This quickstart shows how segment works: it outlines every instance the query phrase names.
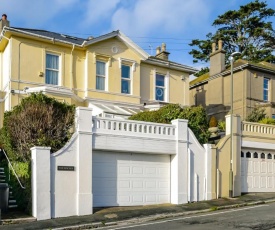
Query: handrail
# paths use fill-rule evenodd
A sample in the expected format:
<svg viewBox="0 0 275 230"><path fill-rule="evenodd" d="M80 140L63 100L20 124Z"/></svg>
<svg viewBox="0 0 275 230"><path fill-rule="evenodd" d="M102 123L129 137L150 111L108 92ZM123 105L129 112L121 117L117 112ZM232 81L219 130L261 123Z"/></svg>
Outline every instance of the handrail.
<svg viewBox="0 0 275 230"><path fill-rule="evenodd" d="M11 166L12 170L16 177L18 182L19 182L20 185L22 189L26 189L22 184L19 179L19 178L14 169L5 151L4 150L4 149L0 149L1 150L3 151L1 152L3 152L5 156L8 161L9 165Z"/></svg>

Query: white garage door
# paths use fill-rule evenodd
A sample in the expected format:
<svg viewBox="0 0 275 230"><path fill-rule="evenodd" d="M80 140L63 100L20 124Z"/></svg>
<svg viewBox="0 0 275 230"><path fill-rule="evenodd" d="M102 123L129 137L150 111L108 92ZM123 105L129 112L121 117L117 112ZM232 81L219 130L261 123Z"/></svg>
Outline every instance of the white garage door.
<svg viewBox="0 0 275 230"><path fill-rule="evenodd" d="M127 206L166 203L170 203L170 155L143 154L106 152L97 151L99 152L93 152L93 203L94 207L115 206Z"/></svg>
<svg viewBox="0 0 275 230"><path fill-rule="evenodd" d="M242 192L246 193L253 192L275 192L275 154L268 152L262 152L250 150L245 150L247 151L242 151L241 156L241 166L242 188Z"/></svg>

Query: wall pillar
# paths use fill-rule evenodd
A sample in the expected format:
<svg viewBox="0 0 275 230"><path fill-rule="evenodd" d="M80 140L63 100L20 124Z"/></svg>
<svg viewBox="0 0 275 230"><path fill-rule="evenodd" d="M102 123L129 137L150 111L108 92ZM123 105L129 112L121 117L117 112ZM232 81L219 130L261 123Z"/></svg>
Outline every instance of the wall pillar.
<svg viewBox="0 0 275 230"><path fill-rule="evenodd" d="M181 204L188 203L188 183L190 183L188 180L188 124L188 120L179 119L171 121L176 128L175 132L176 142L176 155L171 155L171 204Z"/></svg>
<svg viewBox="0 0 275 230"><path fill-rule="evenodd" d="M77 215L87 215L93 213L93 206L92 183L92 109L85 107L78 107L76 110L76 132L78 133L77 148L76 170L77 174L77 206Z"/></svg>
<svg viewBox="0 0 275 230"><path fill-rule="evenodd" d="M31 147L32 169L32 215L39 220L51 219L51 205L50 182L50 147Z"/></svg>
<svg viewBox="0 0 275 230"><path fill-rule="evenodd" d="M230 135L231 138L231 123L232 121L232 125L233 139L232 138L233 143L231 144L232 148L232 160L233 180L233 197L242 195L241 194L241 162L240 164L241 158L241 119L240 115L237 115L233 114L232 119L231 121L231 115L227 115L226 118L226 135Z"/></svg>
<svg viewBox="0 0 275 230"><path fill-rule="evenodd" d="M206 184L205 199L207 200L216 199L216 193L217 179L216 169L217 167L216 162L216 158L217 150L215 146L216 145L208 144L204 144L205 152L206 152L205 163L205 170Z"/></svg>

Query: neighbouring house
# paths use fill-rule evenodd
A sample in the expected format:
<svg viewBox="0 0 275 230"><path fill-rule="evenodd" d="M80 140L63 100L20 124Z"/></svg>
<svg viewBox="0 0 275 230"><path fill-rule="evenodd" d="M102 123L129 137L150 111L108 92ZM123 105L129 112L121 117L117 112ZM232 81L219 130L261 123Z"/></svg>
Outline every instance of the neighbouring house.
<svg viewBox="0 0 275 230"><path fill-rule="evenodd" d="M254 107L258 105L266 107L267 116L275 118L275 96L274 92L275 88L275 65L267 62L254 63L239 59L233 63L233 113L240 115L244 120ZM212 52L210 56L210 71L204 74L190 82L190 105L201 105L206 108L208 115L212 115L219 119L224 120L225 115L230 111L231 97L231 66L225 66L225 52L222 48L222 41L219 41L218 50L216 50L216 44L213 44L212 48Z"/></svg>
<svg viewBox="0 0 275 230"><path fill-rule="evenodd" d="M45 30L11 27L8 20L0 20L0 26L1 35L0 41L0 128L3 121L3 113L19 103L22 98L32 92L43 92L60 100L75 105L93 108L94 115L105 117L117 117L124 118L136 113L145 109L156 109L167 103L178 103L184 105L189 105L189 75L197 71L189 66L173 62L168 59L169 54L164 43L157 50L156 56L150 56L120 31L114 31L97 37L80 38Z"/></svg>

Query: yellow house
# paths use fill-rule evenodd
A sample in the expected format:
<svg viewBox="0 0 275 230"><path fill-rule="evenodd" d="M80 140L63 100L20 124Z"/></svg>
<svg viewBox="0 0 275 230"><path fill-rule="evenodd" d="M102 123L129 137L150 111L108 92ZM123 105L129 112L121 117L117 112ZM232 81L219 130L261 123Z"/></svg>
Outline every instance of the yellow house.
<svg viewBox="0 0 275 230"><path fill-rule="evenodd" d="M241 115L242 120L246 118L255 106L262 106L266 108L266 113L268 117L275 118L275 64L268 63L266 62L254 63L239 59L233 65L233 113ZM224 120L225 115L231 110L231 67L225 65L225 52L222 48L222 43L220 40L217 51L215 48L216 46L214 43L210 59L210 71L190 82L190 105L201 105L206 109L209 116L214 116L218 119Z"/></svg>
<svg viewBox="0 0 275 230"><path fill-rule="evenodd" d="M98 37L80 38L43 30L11 27L9 21L1 19L0 24L1 35L0 41L0 125L3 121L3 113L19 103L22 98L32 92L43 92L60 100L74 105L92 107L95 115L110 117L126 117L145 109L155 109L166 103L179 103L183 105L189 105L189 75L195 73L196 69L169 60L165 44L157 48L157 56L150 56L120 31L115 31Z"/></svg>

